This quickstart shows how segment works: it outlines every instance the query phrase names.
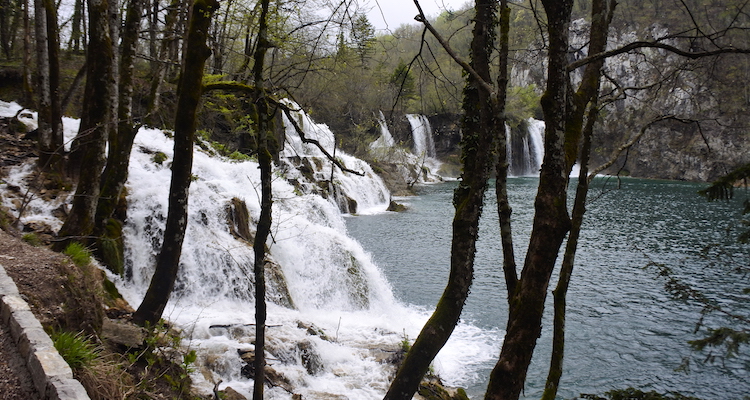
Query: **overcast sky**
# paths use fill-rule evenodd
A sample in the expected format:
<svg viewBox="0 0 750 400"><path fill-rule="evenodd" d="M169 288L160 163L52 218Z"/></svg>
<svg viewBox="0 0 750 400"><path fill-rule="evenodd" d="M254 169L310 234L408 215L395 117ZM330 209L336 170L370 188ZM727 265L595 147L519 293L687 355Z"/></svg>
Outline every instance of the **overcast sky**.
<svg viewBox="0 0 750 400"><path fill-rule="evenodd" d="M367 14L370 21L374 26L378 33L388 33L383 31L387 29L392 31L404 24L416 24L414 17L418 12L413 0L367 0L368 3L367 8L372 8ZM455 10L470 0L419 0L420 5L427 16L431 18L436 16L446 9Z"/></svg>

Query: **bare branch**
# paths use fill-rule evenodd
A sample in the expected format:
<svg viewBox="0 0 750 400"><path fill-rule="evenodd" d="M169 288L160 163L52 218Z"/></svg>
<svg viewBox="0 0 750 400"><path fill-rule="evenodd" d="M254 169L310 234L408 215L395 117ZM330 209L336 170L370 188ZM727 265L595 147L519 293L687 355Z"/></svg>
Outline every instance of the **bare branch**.
<svg viewBox="0 0 750 400"><path fill-rule="evenodd" d="M661 116L655 118L642 127L641 129L633 138L613 152L609 160L603 164L591 170L591 172L588 176L588 180L590 181L598 174L615 163L623 151L629 150L645 133L651 126L661 121L671 119L678 119L673 115L667 115Z"/></svg>
<svg viewBox="0 0 750 400"><path fill-rule="evenodd" d="M483 89L490 93L492 98L496 98L496 91L491 84L487 82L465 61L455 52L449 44L427 19L423 12L418 0L413 0L419 12L418 16L415 16L415 20L423 24L432 34L451 58L465 70L469 74L479 82Z"/></svg>
<svg viewBox="0 0 750 400"><path fill-rule="evenodd" d="M619 48L603 52L586 57L569 64L566 68L569 72L590 63L642 48L655 48L662 49L687 58L696 59L724 54L750 54L750 49L736 48L732 47L700 52L696 52L686 51L665 43L659 42L637 41L628 44Z"/></svg>
<svg viewBox="0 0 750 400"><path fill-rule="evenodd" d="M304 132L291 115L291 111L298 111L291 108L277 99L267 96L267 100L275 106L281 109L287 116L290 122L301 139L303 143L314 145L333 163L343 171L351 173L360 176L365 176L365 172L352 170L346 167L325 149L318 140L307 138ZM215 90L236 91L251 94L255 89L255 87L233 81L227 82L217 82L203 85L203 94Z"/></svg>
<svg viewBox="0 0 750 400"><path fill-rule="evenodd" d="M276 104L286 115L300 137L303 143L313 144L333 163L341 169L342 171L351 173L360 176L365 176L364 172L352 170L346 167L326 150L317 140L311 139L306 137L301 127L297 124L290 112L298 110L294 110L282 103L278 102Z"/></svg>

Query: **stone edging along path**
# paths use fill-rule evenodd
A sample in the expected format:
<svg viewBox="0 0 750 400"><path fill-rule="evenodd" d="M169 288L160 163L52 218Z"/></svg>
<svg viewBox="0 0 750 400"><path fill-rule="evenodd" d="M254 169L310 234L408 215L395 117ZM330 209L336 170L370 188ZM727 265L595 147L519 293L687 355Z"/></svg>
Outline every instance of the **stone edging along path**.
<svg viewBox="0 0 750 400"><path fill-rule="evenodd" d="M0 321L10 328L11 335L32 377L36 389L44 399L55 400L91 400L86 391L79 381L74 379L72 370L55 348L52 341L19 293L14 281L8 276L3 266L0 264Z"/></svg>

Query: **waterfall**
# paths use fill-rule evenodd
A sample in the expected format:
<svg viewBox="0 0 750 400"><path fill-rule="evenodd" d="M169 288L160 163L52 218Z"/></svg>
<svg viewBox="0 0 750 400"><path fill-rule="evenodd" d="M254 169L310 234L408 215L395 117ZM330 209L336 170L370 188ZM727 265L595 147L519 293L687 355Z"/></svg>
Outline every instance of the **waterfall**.
<svg viewBox="0 0 750 400"><path fill-rule="evenodd" d="M273 227L267 245L270 257L266 267L268 291L267 350L272 368L286 379L282 387L267 388L266 399L289 400L292 392L312 399L321 398L382 399L394 370L388 361L405 338L416 338L430 311L403 304L395 299L388 282L360 244L348 236L343 213L330 191L322 189L319 177L329 181L333 171L333 182L326 182L359 203L359 207L387 200L389 196L366 163L337 150L336 155L347 168L366 172L364 176L352 175L332 166L317 148L304 144L286 123L287 144L273 173ZM244 363L239 353L253 349L254 331L253 253L251 238L236 235L237 221L232 216L236 208L246 208L249 221L242 228L252 237L260 211L260 173L256 161L236 161L210 155L196 147L192 172L195 178L190 187L188 223L176 286L163 317L183 332L184 344L198 354L192 379L198 390L210 395L215 383L223 380L219 390L230 386L250 399L253 382L242 373ZM128 206L125 230L126 276L109 275L127 301L136 308L147 289L161 245L168 206L168 195L174 144L167 132L141 127L134 144L127 186ZM461 323L434 365L448 384L459 384L474 378L476 360L487 360L500 339L496 333ZM327 126L314 123L301 111L293 115L309 138L316 138L330 153L335 140ZM25 191L34 158L26 165L10 168L8 180ZM61 204L33 204L21 223L30 223ZM18 201L3 181L0 185L3 203L13 214ZM12 107L6 112L4 103L0 102L0 115L12 114ZM53 201L65 201L62 195Z"/></svg>
<svg viewBox="0 0 750 400"><path fill-rule="evenodd" d="M545 126L544 121L529 118L527 121L527 129L521 132L513 131L506 125L507 153L509 165L509 175L518 176L538 175L543 159L543 138Z"/></svg>
<svg viewBox="0 0 750 400"><path fill-rule="evenodd" d="M411 126L414 145L413 150L415 155L425 158L428 157L434 158L436 154L434 141L432 135L432 130L429 121L426 116L422 115L408 114L406 116Z"/></svg>
<svg viewBox="0 0 750 400"><path fill-rule="evenodd" d="M375 141L370 144L370 148L374 150L386 150L393 148L395 144L395 141L392 136L388 128L385 118L384 114L380 110L378 120L380 128L381 135Z"/></svg>
<svg viewBox="0 0 750 400"><path fill-rule="evenodd" d="M298 126L303 130L306 138L317 140L326 151L337 159L348 169L364 173L364 177L342 171L331 162L316 145L303 143L292 124L288 120L287 115L283 116L286 139L281 161L285 172L300 186L305 186L308 192L315 188L320 189L320 182L329 182L329 192L340 209L346 213L368 213L382 211L388 206L390 195L381 178L375 174L369 164L355 157L335 149L336 140L333 133L327 125L316 123L302 110L291 113ZM300 107L295 104L288 102L294 110ZM388 132L390 142L394 141Z"/></svg>

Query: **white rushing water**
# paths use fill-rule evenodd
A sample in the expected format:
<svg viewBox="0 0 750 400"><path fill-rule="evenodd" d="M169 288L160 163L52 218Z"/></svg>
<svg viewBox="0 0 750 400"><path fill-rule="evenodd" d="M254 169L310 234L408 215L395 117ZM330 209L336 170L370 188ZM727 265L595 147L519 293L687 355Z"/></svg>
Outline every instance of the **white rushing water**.
<svg viewBox="0 0 750 400"><path fill-rule="evenodd" d="M438 174L443 163L435 157L435 147L430 126L426 116L422 115L407 115L412 131L413 140L415 144L414 152L397 146L389 129L383 113L380 111L379 122L381 135L369 145L369 154L377 160L392 164L396 167L403 180L411 185L415 183L432 183L442 181L442 177Z"/></svg>
<svg viewBox="0 0 750 400"><path fill-rule="evenodd" d="M403 340L414 340L430 311L395 300L390 284L360 244L348 236L338 195L326 195L315 181L333 179L336 192L356 202L359 213L384 212L390 196L380 180L366 163L339 151L335 154L347 168L364 172L365 176L346 173L331 165L318 149L302 143L287 123L287 143L273 181L273 229L267 244L276 270L269 279L269 299L267 352L270 366L286 378L285 384L267 390L267 399L290 399L293 392L311 398L381 399L394 371L388 360ZM254 348L254 310L251 244L231 234L227 214L234 198L245 202L252 222L259 218L259 171L256 161L239 162L213 157L196 149L189 203L189 218L176 289L163 316L184 331L185 346L198 352L194 382L208 394L220 379L220 390L228 386L250 397L253 382L241 374L243 363L238 352ZM146 291L161 242L166 216L173 142L163 131L142 128L135 139L127 188L129 207L125 229L126 255L126 277L112 277L127 300L136 308ZM448 385L466 385L477 379L476 366L497 356L501 334L462 323L433 365ZM327 127L314 123L301 111L295 116L309 138L315 138L333 155L334 136ZM22 188L30 166L13 167L2 191L11 183ZM21 222L27 223L61 204L39 204L30 208ZM0 102L1 115L14 115L15 106ZM68 135L76 131L72 120L65 120ZM4 197L3 204L14 212L14 203ZM166 161L156 163L157 153L166 155ZM287 304L286 293L294 308Z"/></svg>
<svg viewBox="0 0 750 400"><path fill-rule="evenodd" d="M414 146L414 154L420 157L429 157L434 158L436 155L435 144L432 135L432 130L428 119L425 115L407 114L406 116L410 124L412 130Z"/></svg>
<svg viewBox="0 0 750 400"><path fill-rule="evenodd" d="M543 161L544 151L544 146L543 141L545 125L544 121L529 118L527 121L527 128L526 133L519 137L513 134L506 124L507 156L510 164L509 175L516 176L533 176L538 175Z"/></svg>

